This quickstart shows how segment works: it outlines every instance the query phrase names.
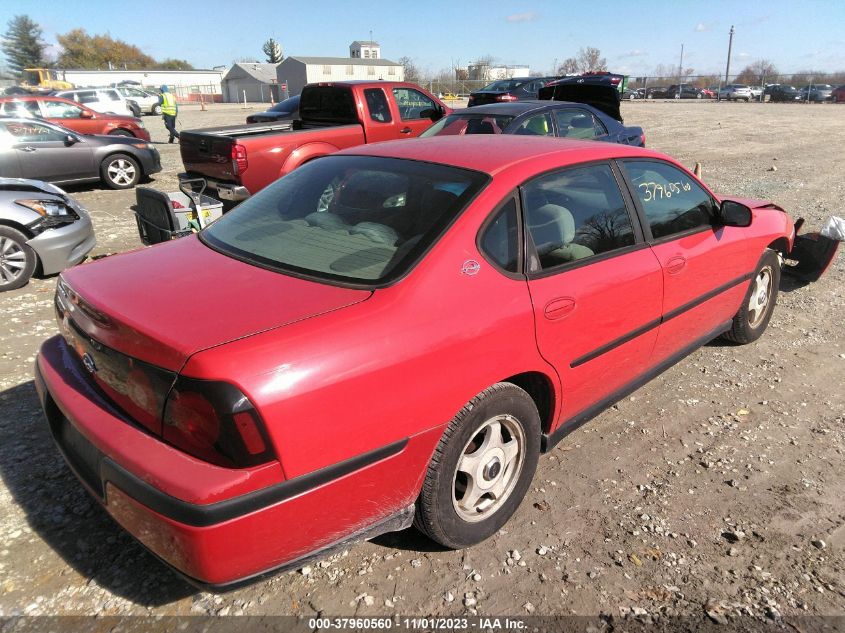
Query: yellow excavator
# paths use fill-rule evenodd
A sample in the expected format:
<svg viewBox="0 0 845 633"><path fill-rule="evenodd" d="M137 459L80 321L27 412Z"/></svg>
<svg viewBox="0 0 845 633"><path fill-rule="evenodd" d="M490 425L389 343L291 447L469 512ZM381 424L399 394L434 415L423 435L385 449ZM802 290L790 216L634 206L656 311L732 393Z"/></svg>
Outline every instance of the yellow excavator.
<svg viewBox="0 0 845 633"><path fill-rule="evenodd" d="M41 91L70 89L74 87L72 83L59 79L58 71L52 69L40 68L24 68L22 76L21 87L28 89Z"/></svg>

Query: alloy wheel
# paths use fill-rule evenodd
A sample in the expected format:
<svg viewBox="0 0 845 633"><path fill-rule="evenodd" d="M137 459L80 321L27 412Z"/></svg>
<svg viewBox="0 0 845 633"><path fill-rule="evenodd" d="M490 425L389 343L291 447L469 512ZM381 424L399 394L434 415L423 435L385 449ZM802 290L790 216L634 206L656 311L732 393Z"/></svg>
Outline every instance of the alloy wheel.
<svg viewBox="0 0 845 633"><path fill-rule="evenodd" d="M749 325L753 328L757 326L765 316L771 295L772 287L772 270L768 267L763 267L756 276L754 280L754 286L748 304L748 313Z"/></svg>
<svg viewBox="0 0 845 633"><path fill-rule="evenodd" d="M26 266L26 254L18 243L7 237L0 236L0 280L5 284L11 283L19 278L23 272Z"/></svg>
<svg viewBox="0 0 845 633"><path fill-rule="evenodd" d="M107 172L109 179L114 183L121 186L126 186L132 183L135 178L136 172L135 166L128 160L120 158L113 161L108 165Z"/></svg>

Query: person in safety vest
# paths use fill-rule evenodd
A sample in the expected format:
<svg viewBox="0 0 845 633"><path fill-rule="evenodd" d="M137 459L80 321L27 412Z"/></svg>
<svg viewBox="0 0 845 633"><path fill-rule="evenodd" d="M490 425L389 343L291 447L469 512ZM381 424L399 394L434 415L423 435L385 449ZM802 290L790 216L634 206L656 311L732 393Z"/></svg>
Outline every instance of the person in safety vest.
<svg viewBox="0 0 845 633"><path fill-rule="evenodd" d="M173 143L175 138L180 138L175 126L178 109L176 99L172 93L170 93L167 85L162 85L160 90L159 103L161 107L162 116L165 126L170 134L168 143Z"/></svg>

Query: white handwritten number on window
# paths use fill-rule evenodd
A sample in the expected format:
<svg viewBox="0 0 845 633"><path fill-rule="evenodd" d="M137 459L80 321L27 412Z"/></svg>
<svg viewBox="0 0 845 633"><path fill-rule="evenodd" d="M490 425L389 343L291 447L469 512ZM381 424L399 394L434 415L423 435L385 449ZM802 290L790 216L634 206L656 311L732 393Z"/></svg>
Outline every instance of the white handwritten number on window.
<svg viewBox="0 0 845 633"><path fill-rule="evenodd" d="M678 194L692 190L689 182L678 182L662 184L653 181L640 184L638 187L644 191L643 202L650 202L658 199L671 198L673 194Z"/></svg>

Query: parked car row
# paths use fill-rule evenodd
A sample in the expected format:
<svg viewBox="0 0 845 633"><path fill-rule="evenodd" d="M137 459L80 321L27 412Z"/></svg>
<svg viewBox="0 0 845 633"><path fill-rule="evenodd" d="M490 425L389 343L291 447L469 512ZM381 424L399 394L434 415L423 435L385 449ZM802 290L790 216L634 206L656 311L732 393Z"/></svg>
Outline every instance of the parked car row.
<svg viewBox="0 0 845 633"><path fill-rule="evenodd" d="M58 96L29 96L0 97L0 116L30 117L43 119L58 124L82 134L101 134L129 136L150 142L150 134L140 119L132 116L113 114L107 114L96 111L81 103Z"/></svg>

